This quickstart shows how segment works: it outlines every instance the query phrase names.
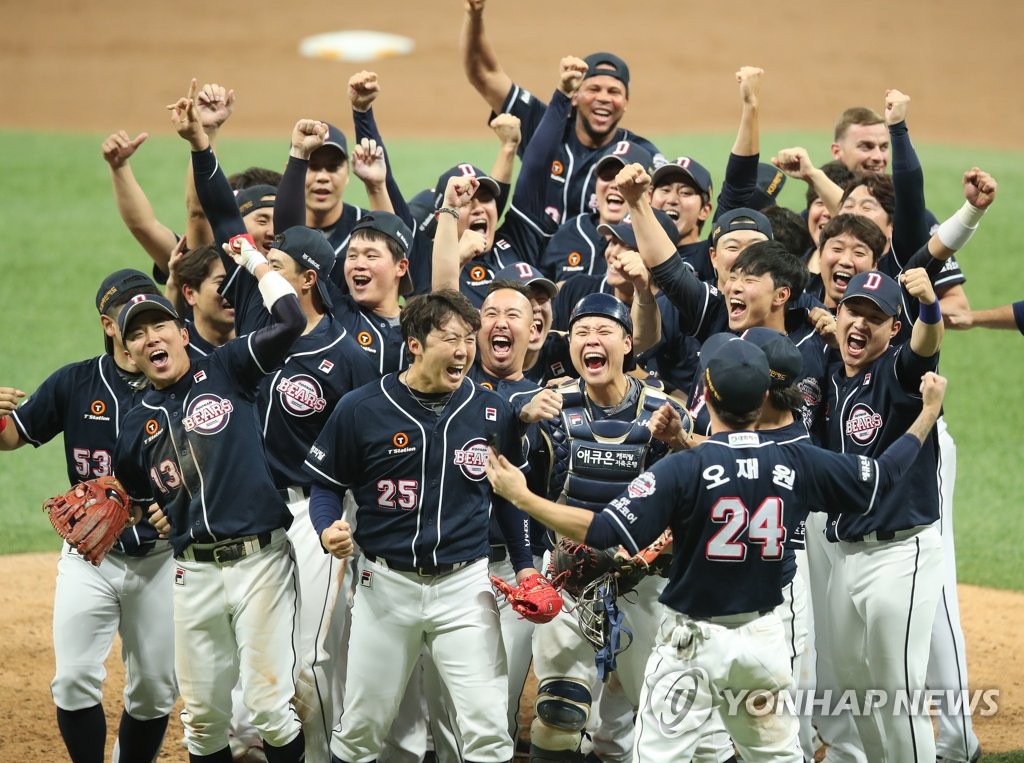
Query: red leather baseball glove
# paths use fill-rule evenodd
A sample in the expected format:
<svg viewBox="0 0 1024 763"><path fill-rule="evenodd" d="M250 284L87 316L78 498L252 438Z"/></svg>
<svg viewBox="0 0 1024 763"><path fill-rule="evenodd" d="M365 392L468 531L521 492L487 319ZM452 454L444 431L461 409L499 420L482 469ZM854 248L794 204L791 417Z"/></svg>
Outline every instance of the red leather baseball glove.
<svg viewBox="0 0 1024 763"><path fill-rule="evenodd" d="M43 503L43 510L47 512L52 525L59 534L87 560L94 565L99 565L127 525L131 524L130 499L120 482L112 476L103 476L95 479L77 484L66 493L49 499Z"/></svg>
<svg viewBox="0 0 1024 763"><path fill-rule="evenodd" d="M551 621L562 609L563 601L557 589L553 587L550 581L538 572L524 579L518 586L514 587L498 576L490 576L491 583L523 618L541 624Z"/></svg>

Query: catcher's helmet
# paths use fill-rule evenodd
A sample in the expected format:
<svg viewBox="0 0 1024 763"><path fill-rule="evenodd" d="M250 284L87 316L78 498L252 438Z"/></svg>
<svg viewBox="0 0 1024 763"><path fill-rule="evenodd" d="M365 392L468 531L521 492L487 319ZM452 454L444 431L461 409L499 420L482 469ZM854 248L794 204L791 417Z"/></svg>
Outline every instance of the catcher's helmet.
<svg viewBox="0 0 1024 763"><path fill-rule="evenodd" d="M620 324L631 337L633 333L633 325L631 317L630 308L614 296L606 293L592 293L579 300L573 309L569 321L569 331L578 319L589 316L598 316L608 318ZM629 371L636 367L634 352L631 348L623 359L623 371Z"/></svg>
<svg viewBox="0 0 1024 763"><path fill-rule="evenodd" d="M593 293L581 298L572 311L569 321L570 328L578 319L588 316L600 316L609 318L621 324L631 336L633 332L633 326L630 313L630 308L613 295L604 293Z"/></svg>

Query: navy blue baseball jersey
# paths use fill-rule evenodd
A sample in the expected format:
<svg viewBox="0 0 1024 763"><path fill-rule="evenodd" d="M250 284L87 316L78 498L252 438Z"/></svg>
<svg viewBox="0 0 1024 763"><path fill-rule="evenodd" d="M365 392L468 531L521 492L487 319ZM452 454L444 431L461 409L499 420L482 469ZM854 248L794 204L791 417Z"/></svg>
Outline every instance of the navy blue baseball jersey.
<svg viewBox="0 0 1024 763"><path fill-rule="evenodd" d="M661 313L662 329L662 337L654 347L636 355L637 366L659 380L669 393L677 392L684 397L688 397L692 388L699 363L700 343L693 337L681 331L679 324L678 310L662 291L656 295L656 302Z"/></svg>
<svg viewBox="0 0 1024 763"><path fill-rule="evenodd" d="M754 432L719 433L697 448L665 458L638 477L595 518L586 542L606 546L620 542L633 554L655 540L667 525L673 531L673 565L661 601L672 609L700 618L770 610L782 602L782 564L785 546L798 521L794 507L828 506L836 510L865 513L874 510L880 493L890 486L900 470L881 469L872 458L845 456L798 443L781 445Z"/></svg>
<svg viewBox="0 0 1024 763"><path fill-rule="evenodd" d="M277 323L231 341L204 358L192 359L189 370L174 384L161 390L151 389L125 419L115 452L115 470L133 499L158 502L171 524L170 541L177 556L191 543L209 543L287 528L293 517L276 489L266 458L256 405L257 388L263 376L281 363L288 349L307 323L294 294L279 298L273 307Z"/></svg>
<svg viewBox="0 0 1024 763"><path fill-rule="evenodd" d="M378 315L371 310L360 306L350 295L332 295L333 306L331 311L335 319L349 332L363 352L367 354L378 376L406 369L411 359L408 354L406 343L402 335L399 317L388 318Z"/></svg>
<svg viewBox="0 0 1024 763"><path fill-rule="evenodd" d="M73 485L101 476L114 474L115 443L120 435L126 415L143 395L149 380L140 375L131 375L118 368L110 354L67 365L51 374L27 400L9 415L22 440L37 448L62 433L69 483ZM123 531L114 549L132 555L141 555L153 547L157 538L156 530L145 520Z"/></svg>
<svg viewBox="0 0 1024 763"><path fill-rule="evenodd" d="M581 275L602 276L607 272L607 264L604 256L608 241L597 229L599 219L596 212L590 212L571 218L558 228L548 241L539 262L538 269L554 282L565 281Z"/></svg>
<svg viewBox="0 0 1024 763"><path fill-rule="evenodd" d="M525 466L518 422L508 402L466 378L437 415L430 404L441 405L444 396L413 394L396 373L344 395L308 454L304 465L314 481L314 499L310 505L311 519L319 536L340 514L340 502L328 513L315 499L320 485L339 495L350 489L358 507L355 540L365 554L412 567L434 567L460 563L490 556L489 525L492 499L516 569L532 566L528 524L524 514L493 494L486 477L487 447L490 439L513 464Z"/></svg>
<svg viewBox="0 0 1024 763"><path fill-rule="evenodd" d="M621 141L635 142L649 151L657 164L664 162L664 157L653 143L623 128L618 128L607 144L599 148L588 148L581 143L576 134L570 106L569 117L563 121L561 139L550 163L545 181L545 208L549 217L559 224L577 215L592 211L595 203L594 192L596 181L594 170L598 161ZM512 114L521 120L522 141L519 148L521 155L528 147L545 113L549 106L518 85L512 84L501 111ZM552 97L551 106L566 106L559 103L560 99L570 100L557 91Z"/></svg>
<svg viewBox="0 0 1024 763"><path fill-rule="evenodd" d="M348 332L329 315L325 315L314 329L296 340L280 367L261 381L258 396L258 407L267 456L276 485L280 488L295 486L309 487L311 480L302 467L306 455L342 396L352 390L374 381L379 375L368 354L362 351Z"/></svg>
<svg viewBox="0 0 1024 763"><path fill-rule="evenodd" d="M185 320L185 326L188 331L189 340L188 349L190 355L193 359L208 356L216 347L199 333L194 323L190 320Z"/></svg>
<svg viewBox="0 0 1024 763"><path fill-rule="evenodd" d="M926 358L915 354L908 344L889 347L876 361L853 377L847 377L841 362L830 367L827 397L825 444L830 449L838 452L875 456L900 437L921 411L922 401L919 391L922 375L937 368L938 354ZM831 540L856 540L871 532L888 533L930 524L940 519L937 475L938 453L938 434L933 428L904 480L885 496L875 512L869 517L843 515L828 524L825 535Z"/></svg>
<svg viewBox="0 0 1024 763"><path fill-rule="evenodd" d="M542 386L546 385L549 381L563 377L578 377L570 356L568 336L564 332L554 331L549 331L534 364L524 370L525 376Z"/></svg>

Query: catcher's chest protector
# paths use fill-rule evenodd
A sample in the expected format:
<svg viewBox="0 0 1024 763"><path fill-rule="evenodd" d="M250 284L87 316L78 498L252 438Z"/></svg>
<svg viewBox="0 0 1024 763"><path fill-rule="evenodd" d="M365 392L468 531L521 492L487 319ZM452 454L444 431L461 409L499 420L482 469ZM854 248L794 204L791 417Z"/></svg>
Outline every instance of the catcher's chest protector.
<svg viewBox="0 0 1024 763"><path fill-rule="evenodd" d="M610 501L622 493L631 480L645 470L653 436L647 426L652 414L666 402L666 396L660 385L644 383L631 421L623 421L615 419L593 420L582 390L583 381L578 380L557 390L563 395L562 419L568 438L565 448L568 461L568 470L563 493L567 504L599 511Z"/></svg>

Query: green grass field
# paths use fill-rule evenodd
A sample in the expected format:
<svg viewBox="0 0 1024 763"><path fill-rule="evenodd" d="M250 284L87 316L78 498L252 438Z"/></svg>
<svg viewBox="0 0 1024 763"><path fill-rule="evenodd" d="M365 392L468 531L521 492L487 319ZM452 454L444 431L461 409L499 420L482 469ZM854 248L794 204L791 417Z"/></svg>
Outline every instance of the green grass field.
<svg viewBox="0 0 1024 763"><path fill-rule="evenodd" d="M0 338L0 384L20 387L30 393L54 368L102 352L102 337L93 301L98 282L114 268L133 266L148 270L147 259L121 224L114 206L107 167L98 150L104 135L73 136L0 132L0 173L4 186L2 212L4 274L0 283L0 303L7 309ZM956 523L959 572L963 582L1024 591L1024 559L1017 548L1024 531L1024 516L1017 505L1024 461L1023 420L1017 387L1024 364L1024 338L1015 332L974 332L947 336L941 370L950 378L947 419L958 446L959 466L956 493ZM973 164L989 169L1000 183L1000 196L960 260L969 278L968 292L975 307L995 306L1024 297L1024 279L1014 265L1020 251L1011 227L1024 219L1024 154L932 146L918 146L927 175L927 205L943 220L962 203L960 175ZM67 489L62 448L55 442L35 452L29 447L0 457L3 490L0 499L0 554L59 548L58 540L38 507L44 498ZM183 185L188 151L177 137L154 137L144 144L131 162L160 219L179 231L183 226ZM468 161L489 169L495 150L491 141L429 142L406 140L390 145L391 156L406 195L432 185L444 167ZM229 172L255 164L283 168L288 144L282 140L233 140L226 134L218 152ZM653 136L666 155L689 154L703 158L715 178L720 178L732 139L729 135ZM794 144L809 146L817 164L825 160L828 137L821 133L764 134L764 155ZM791 181L783 191L782 204L802 210L804 188ZM358 181L351 185L345 200L362 205L365 198Z"/></svg>

